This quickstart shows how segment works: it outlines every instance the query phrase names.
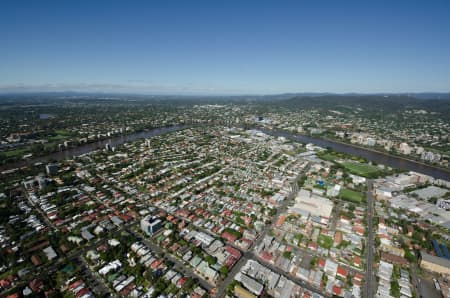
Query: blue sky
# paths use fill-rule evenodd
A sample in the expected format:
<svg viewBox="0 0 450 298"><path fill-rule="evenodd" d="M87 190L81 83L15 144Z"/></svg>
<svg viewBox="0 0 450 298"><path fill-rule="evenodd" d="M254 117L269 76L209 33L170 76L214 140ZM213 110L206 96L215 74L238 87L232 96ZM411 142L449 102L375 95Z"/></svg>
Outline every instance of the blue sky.
<svg viewBox="0 0 450 298"><path fill-rule="evenodd" d="M5 0L0 3L0 91L59 91L63 90L148 93L199 94L262 94L292 92L391 92L450 91L450 1L344 1L244 1L170 1L85 1Z"/></svg>

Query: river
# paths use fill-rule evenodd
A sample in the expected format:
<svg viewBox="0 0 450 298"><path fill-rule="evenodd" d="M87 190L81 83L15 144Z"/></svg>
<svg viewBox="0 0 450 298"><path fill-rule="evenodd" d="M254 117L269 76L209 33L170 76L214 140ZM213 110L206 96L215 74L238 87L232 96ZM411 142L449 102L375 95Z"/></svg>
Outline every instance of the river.
<svg viewBox="0 0 450 298"><path fill-rule="evenodd" d="M304 143L311 143L323 147L329 147L336 151L358 156L365 158L370 161L374 161L391 167L413 171L425 174L435 178L450 181L450 171L444 169L410 160L400 157L389 155L376 151L352 145L319 138L311 137L280 130L273 130L257 127L252 127L273 136L282 136L292 140ZM112 146L116 146L127 142L131 142L138 139L147 138L192 127L192 125L177 125L173 126L163 127L116 137L82 145L62 151L49 154L49 155L37 157L0 166L0 171L31 165L39 162L43 163L61 160L84 154L97 149L104 148L108 142Z"/></svg>
<svg viewBox="0 0 450 298"><path fill-rule="evenodd" d="M56 152L54 152L44 156L40 156L11 163L0 166L0 172L10 169L19 168L24 166L33 165L36 163L44 163L69 159L101 148L105 148L105 144L109 144L113 147L127 142L131 142L139 139L152 137L184 129L190 127L189 125L173 125L175 126L170 126L152 129L140 132L132 133L131 134L118 136L90 143L84 144L79 146Z"/></svg>
<svg viewBox="0 0 450 298"><path fill-rule="evenodd" d="M303 143L311 143L318 146L326 148L329 147L336 151L362 157L374 162L395 168L409 170L425 174L435 178L450 181L450 172L446 169L433 166L400 157L385 154L381 152L356 146L349 144L337 142L329 140L302 135L280 130L260 129L262 131L273 136L281 136L291 140L297 141Z"/></svg>

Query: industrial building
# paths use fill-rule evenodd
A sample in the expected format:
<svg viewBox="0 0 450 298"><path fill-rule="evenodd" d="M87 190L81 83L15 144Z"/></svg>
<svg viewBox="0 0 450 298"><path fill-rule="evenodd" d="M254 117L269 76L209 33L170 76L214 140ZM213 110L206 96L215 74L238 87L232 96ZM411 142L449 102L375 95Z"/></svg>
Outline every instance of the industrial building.
<svg viewBox="0 0 450 298"><path fill-rule="evenodd" d="M450 260L445 258L434 256L422 251L420 254L419 264L421 268L425 269L429 271L444 275L450 275Z"/></svg>
<svg viewBox="0 0 450 298"><path fill-rule="evenodd" d="M300 215L305 217L309 217L309 216L318 218L321 224L327 225L332 212L333 206L333 202L326 198L320 196L316 194L313 194L309 191L305 189L301 189L296 197L294 206L289 209L289 212Z"/></svg>

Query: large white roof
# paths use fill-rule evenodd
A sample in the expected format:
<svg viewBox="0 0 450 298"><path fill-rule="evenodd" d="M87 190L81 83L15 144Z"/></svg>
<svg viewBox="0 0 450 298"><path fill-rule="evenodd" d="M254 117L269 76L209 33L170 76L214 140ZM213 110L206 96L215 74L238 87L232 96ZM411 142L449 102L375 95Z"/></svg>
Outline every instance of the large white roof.
<svg viewBox="0 0 450 298"><path fill-rule="evenodd" d="M326 218L330 217L333 207L333 202L326 198L320 196L316 194L311 194L311 192L305 189L301 189L296 197L294 206L289 210L293 213L297 213L301 214L307 212L313 216L318 216Z"/></svg>

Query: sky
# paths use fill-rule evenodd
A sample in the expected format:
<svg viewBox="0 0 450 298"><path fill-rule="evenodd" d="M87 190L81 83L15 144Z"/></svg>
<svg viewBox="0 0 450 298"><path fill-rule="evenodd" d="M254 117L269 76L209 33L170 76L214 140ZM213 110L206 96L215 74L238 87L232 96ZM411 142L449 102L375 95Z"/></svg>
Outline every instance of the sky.
<svg viewBox="0 0 450 298"><path fill-rule="evenodd" d="M363 93L384 92L450 92L450 0L332 1L286 1L244 0L204 1L198 0L124 1L66 0L44 1L2 0L0 6L0 92L53 91L119 92L153 94L271 94L293 92L359 92Z"/></svg>

